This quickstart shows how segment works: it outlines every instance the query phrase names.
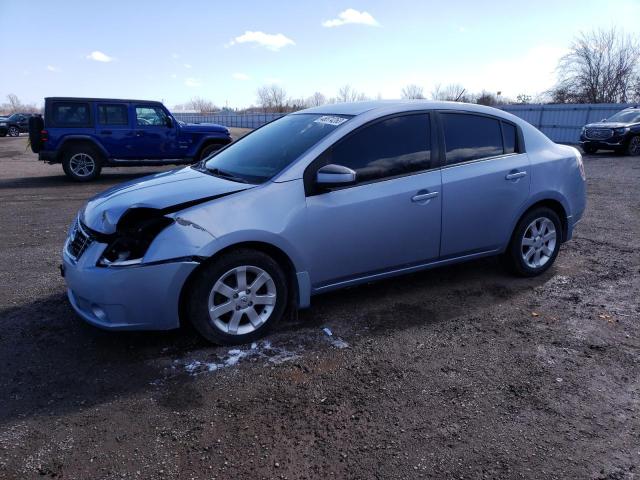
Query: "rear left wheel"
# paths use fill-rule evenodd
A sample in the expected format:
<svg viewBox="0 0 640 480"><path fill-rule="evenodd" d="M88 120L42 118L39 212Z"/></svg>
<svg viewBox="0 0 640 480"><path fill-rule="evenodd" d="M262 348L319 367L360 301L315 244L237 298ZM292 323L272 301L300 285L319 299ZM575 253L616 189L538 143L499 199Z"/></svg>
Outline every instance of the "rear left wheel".
<svg viewBox="0 0 640 480"><path fill-rule="evenodd" d="M191 322L201 335L212 343L223 345L233 345L251 342L263 336L281 319L287 306L288 288L285 274L280 266L269 256L259 251L242 249L226 254L198 273L188 294L186 310Z"/></svg>
<svg viewBox="0 0 640 480"><path fill-rule="evenodd" d="M523 216L515 230L506 255L509 265L516 274L529 277L539 275L551 267L557 257L562 237L562 226L558 215L552 210L546 207L540 207L532 210Z"/></svg>

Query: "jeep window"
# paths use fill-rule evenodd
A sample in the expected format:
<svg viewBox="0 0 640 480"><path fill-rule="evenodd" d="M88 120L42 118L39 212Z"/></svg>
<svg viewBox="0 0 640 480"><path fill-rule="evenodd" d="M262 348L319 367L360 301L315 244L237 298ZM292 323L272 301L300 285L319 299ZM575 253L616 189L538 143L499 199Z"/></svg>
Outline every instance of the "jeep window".
<svg viewBox="0 0 640 480"><path fill-rule="evenodd" d="M98 107L98 117L100 125L128 125L128 106L123 104L100 104Z"/></svg>
<svg viewBox="0 0 640 480"><path fill-rule="evenodd" d="M159 107L147 106L136 106L136 124L139 126L161 126L165 127L168 125L167 116L163 109Z"/></svg>
<svg viewBox="0 0 640 480"><path fill-rule="evenodd" d="M606 122L617 123L633 123L640 122L640 110L637 109L633 110L621 111L606 120Z"/></svg>
<svg viewBox="0 0 640 480"><path fill-rule="evenodd" d="M448 165L489 157L500 155L504 153L500 122L496 119L484 116L468 114L446 113L442 115L446 150L446 160Z"/></svg>
<svg viewBox="0 0 640 480"><path fill-rule="evenodd" d="M91 125L91 117L88 103L74 102L54 102L52 107L53 123L58 126L76 127L89 126Z"/></svg>
<svg viewBox="0 0 640 480"><path fill-rule="evenodd" d="M211 174L251 183L261 183L266 181L282 171L323 138L332 132L342 124L348 121L351 116L339 115L299 114L292 114L280 118L258 129L237 141L215 155L205 163L206 168Z"/></svg>

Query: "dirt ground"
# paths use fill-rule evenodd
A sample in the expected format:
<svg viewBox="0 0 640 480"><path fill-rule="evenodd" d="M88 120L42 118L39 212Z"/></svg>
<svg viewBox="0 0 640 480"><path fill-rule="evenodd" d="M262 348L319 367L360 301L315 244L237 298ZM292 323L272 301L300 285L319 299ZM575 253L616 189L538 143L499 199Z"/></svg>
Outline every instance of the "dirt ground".
<svg viewBox="0 0 640 480"><path fill-rule="evenodd" d="M83 323L70 308L57 267L68 225L87 198L111 185L158 169L109 169L97 183L82 185L67 182L59 165L42 165L26 148L26 137L0 140L0 479L56 478L87 479L437 478L632 479L640 477L640 158L600 155L585 158L589 193L588 210L572 241L563 246L555 266L541 278L517 279L504 272L496 258L440 269L316 297L298 319L285 322L266 340L240 349L209 347L188 328L166 333L106 333Z"/></svg>

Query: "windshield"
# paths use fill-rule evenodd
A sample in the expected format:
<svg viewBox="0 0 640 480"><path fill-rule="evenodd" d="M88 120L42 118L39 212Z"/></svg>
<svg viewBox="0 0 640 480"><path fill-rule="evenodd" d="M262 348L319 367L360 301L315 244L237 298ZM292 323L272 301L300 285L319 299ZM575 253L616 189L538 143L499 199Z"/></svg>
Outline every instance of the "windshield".
<svg viewBox="0 0 640 480"><path fill-rule="evenodd" d="M640 122L640 110L628 110L626 111L622 111L617 113L611 117L606 120L607 122L624 123L631 123Z"/></svg>
<svg viewBox="0 0 640 480"><path fill-rule="evenodd" d="M206 168L210 173L233 180L251 183L261 183L271 178L283 170L315 144L348 120L350 116L340 115L295 114L282 117L260 128L232 144L209 159L205 164Z"/></svg>

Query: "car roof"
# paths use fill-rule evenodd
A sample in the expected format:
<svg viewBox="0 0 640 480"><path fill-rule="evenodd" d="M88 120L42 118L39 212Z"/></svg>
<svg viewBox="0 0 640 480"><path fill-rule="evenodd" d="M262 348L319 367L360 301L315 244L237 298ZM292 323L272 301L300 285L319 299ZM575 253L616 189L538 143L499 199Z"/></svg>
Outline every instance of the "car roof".
<svg viewBox="0 0 640 480"><path fill-rule="evenodd" d="M375 115L377 110L382 114L398 113L407 111L436 109L445 110L456 110L505 116L505 112L498 109L481 105L460 102L442 101L416 100L380 100L378 101L367 101L344 103L329 104L310 108L296 112L294 114L304 114L308 113L319 114L353 115L355 116L369 112Z"/></svg>
<svg viewBox="0 0 640 480"><path fill-rule="evenodd" d="M44 101L73 101L106 102L115 102L144 103L148 103L161 105L162 102L154 100L128 99L101 98L76 97L46 97Z"/></svg>

